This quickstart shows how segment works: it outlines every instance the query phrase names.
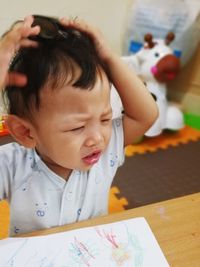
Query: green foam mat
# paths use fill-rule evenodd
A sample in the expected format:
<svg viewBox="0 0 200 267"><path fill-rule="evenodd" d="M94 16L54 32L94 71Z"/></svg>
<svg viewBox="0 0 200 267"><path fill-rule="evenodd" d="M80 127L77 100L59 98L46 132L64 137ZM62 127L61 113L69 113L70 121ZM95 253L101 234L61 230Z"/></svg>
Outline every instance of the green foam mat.
<svg viewBox="0 0 200 267"><path fill-rule="evenodd" d="M184 113L184 116L185 124L192 127L200 130L200 115L198 115L186 113L185 115Z"/></svg>

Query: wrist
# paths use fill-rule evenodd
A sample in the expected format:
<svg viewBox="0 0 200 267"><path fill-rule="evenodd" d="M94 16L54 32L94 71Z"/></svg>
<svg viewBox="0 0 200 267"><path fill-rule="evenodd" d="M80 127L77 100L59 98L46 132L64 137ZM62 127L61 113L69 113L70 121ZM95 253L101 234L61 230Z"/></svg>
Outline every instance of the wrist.
<svg viewBox="0 0 200 267"><path fill-rule="evenodd" d="M121 60L119 56L115 53L112 51L111 51L107 54L109 55L103 58L103 62L107 65L109 69L114 67L112 66L116 66L114 65L116 64Z"/></svg>

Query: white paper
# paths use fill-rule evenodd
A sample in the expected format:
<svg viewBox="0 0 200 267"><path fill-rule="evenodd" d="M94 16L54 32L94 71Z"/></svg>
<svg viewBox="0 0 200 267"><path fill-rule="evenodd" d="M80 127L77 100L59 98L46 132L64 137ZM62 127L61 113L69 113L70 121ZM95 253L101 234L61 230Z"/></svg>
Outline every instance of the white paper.
<svg viewBox="0 0 200 267"><path fill-rule="evenodd" d="M144 218L136 218L118 222L91 227L84 228L46 236L23 238L10 238L0 241L0 266L3 267L117 267L169 267L169 266L149 226Z"/></svg>

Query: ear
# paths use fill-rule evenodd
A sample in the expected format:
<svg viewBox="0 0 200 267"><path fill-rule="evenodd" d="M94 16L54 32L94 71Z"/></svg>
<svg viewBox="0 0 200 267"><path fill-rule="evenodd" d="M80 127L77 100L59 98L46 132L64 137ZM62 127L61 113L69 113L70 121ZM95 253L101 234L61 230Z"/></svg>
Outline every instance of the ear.
<svg viewBox="0 0 200 267"><path fill-rule="evenodd" d="M29 148L33 148L37 145L36 144L35 140L31 134L32 131L31 131L33 127L31 123L17 116L13 115L8 115L6 121L7 126L11 134L14 138L18 142L24 146Z"/></svg>

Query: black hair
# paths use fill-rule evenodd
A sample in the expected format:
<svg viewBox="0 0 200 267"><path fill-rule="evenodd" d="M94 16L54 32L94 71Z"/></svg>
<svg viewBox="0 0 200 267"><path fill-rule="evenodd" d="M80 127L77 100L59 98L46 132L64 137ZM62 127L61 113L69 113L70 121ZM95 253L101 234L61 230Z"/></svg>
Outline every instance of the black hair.
<svg viewBox="0 0 200 267"><path fill-rule="evenodd" d="M8 114L12 114L24 118L30 118L33 110L39 110L40 104L40 90L48 83L53 90L63 85L70 76L73 82L73 87L77 87L83 89L91 89L94 85L101 69L109 76L106 66L103 63L98 56L93 42L90 37L86 34L70 28L66 28L67 38L51 40L42 40L37 48L21 48L16 55L11 63L10 71L13 71L25 74L27 78L27 83L23 88L15 86L7 86L4 91L3 95L7 106L7 110ZM79 65L81 72L80 77L74 81L74 71L75 64Z"/></svg>

